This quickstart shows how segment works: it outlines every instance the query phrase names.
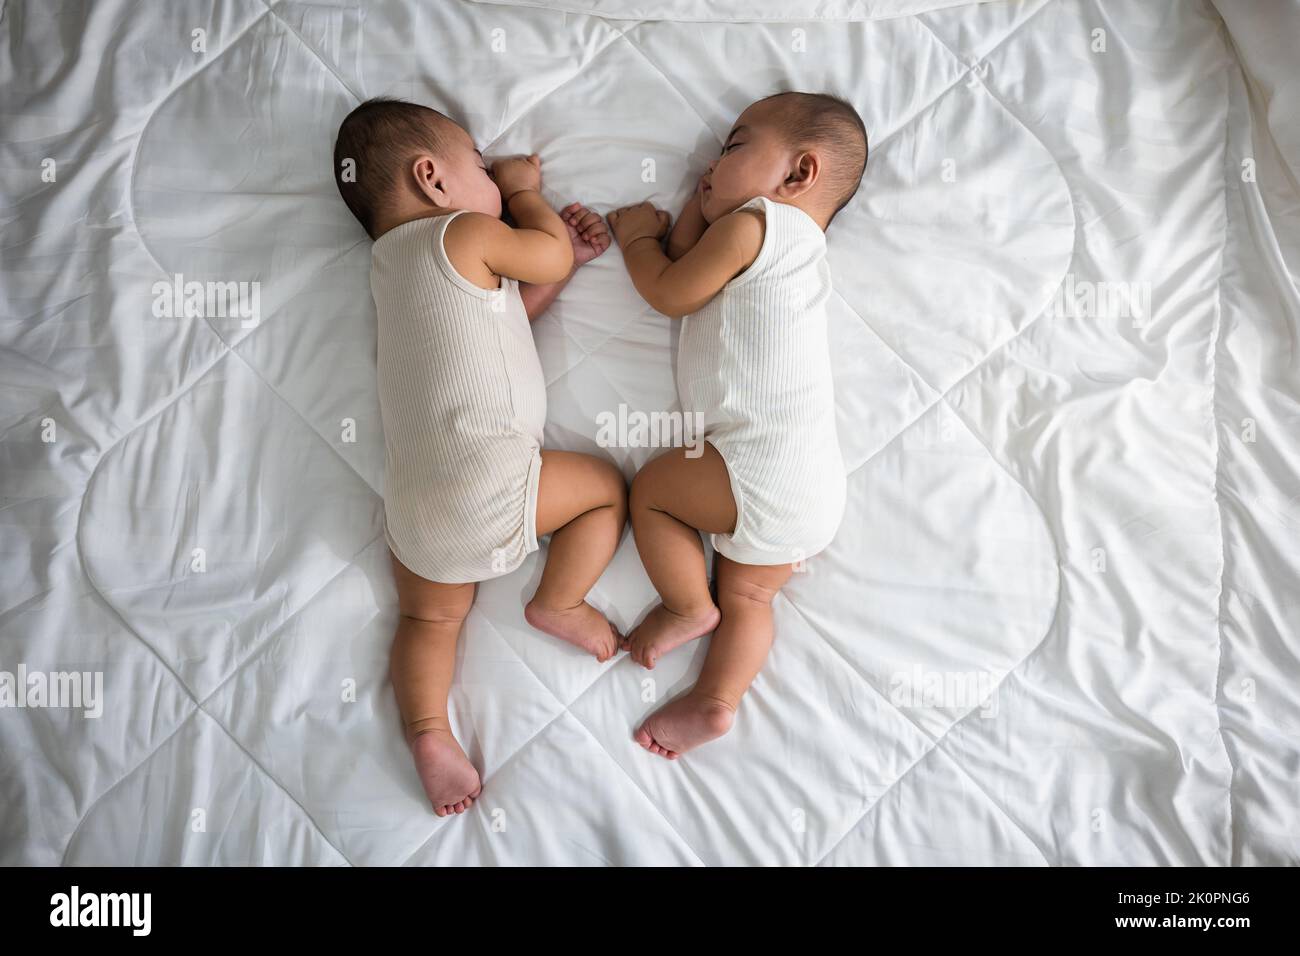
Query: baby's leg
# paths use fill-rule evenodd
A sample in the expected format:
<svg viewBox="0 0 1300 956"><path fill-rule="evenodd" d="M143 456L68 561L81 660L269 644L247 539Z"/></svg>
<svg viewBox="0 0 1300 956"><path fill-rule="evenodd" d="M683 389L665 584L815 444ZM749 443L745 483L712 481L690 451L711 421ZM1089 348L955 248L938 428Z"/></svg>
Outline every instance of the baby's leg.
<svg viewBox="0 0 1300 956"><path fill-rule="evenodd" d="M411 748L420 780L437 816L464 812L480 793L480 777L451 733L447 707L448 695L454 672L456 644L463 622L472 604L476 584L444 584L426 580L410 571L393 556L392 565L398 594L400 617L390 656L390 672L407 742Z"/></svg>
<svg viewBox="0 0 1300 956"><path fill-rule="evenodd" d="M648 668L653 668L659 656L714 629L720 614L710 595L704 551L699 532L728 533L735 527L736 511L726 465L718 451L706 441L702 456L689 458L685 449L675 449L649 462L634 478L631 497L631 518L638 551L647 572L662 601L628 637L627 647L634 660Z"/></svg>
<svg viewBox="0 0 1300 956"><path fill-rule="evenodd" d="M635 734L636 741L652 752L673 759L692 748L727 733L741 699L767 659L774 635L771 602L792 573L792 565L766 566L743 565L718 555L716 559L718 595L722 618L712 638L701 674L692 690L652 714Z"/></svg>
<svg viewBox="0 0 1300 956"><path fill-rule="evenodd" d="M561 451L543 451L537 506L537 535L552 534L543 573L536 593L525 609L525 617L532 626L577 646L604 662L617 652L620 635L601 613L584 600L615 553L627 518L627 485L621 472L611 462L583 454Z"/></svg>

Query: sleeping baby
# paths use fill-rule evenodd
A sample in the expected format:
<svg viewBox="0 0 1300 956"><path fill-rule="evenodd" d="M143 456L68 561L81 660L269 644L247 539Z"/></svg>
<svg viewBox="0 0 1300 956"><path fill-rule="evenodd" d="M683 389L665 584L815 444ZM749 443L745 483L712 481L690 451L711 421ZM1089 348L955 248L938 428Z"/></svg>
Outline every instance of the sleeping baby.
<svg viewBox="0 0 1300 956"><path fill-rule="evenodd" d="M824 229L857 190L866 165L868 136L854 107L829 95L789 92L764 98L743 111L662 247L669 216L643 202L607 216L637 292L658 312L682 319L676 379L682 410L704 422L704 454L678 448L651 461L634 477L629 508L637 549L661 601L625 641L632 658L649 669L666 652L713 631L701 674L690 692L655 711L634 734L638 744L669 760L728 731L741 699L765 662L773 640L772 600L797 566L829 545L844 515L846 480L836 430L825 302L831 293ZM716 604L711 594L700 532L709 533L715 550Z"/></svg>
<svg viewBox="0 0 1300 956"><path fill-rule="evenodd" d="M582 454L542 449L547 395L529 323L545 310L578 267L608 249L609 233L600 217L575 202L557 215L542 197L539 158L507 158L488 167L466 130L434 109L392 100L370 100L346 116L335 145L336 182L347 205L373 240L371 288L378 315L378 385L385 443L385 529L401 612L391 651L391 676L404 729L423 788L438 816L465 811L480 792L480 777L452 734L447 708L458 638L479 582L514 571L547 533L552 537L538 588L523 612L531 625L605 661L619 650L620 634L585 598L615 552L626 521L626 483L613 463ZM501 221L504 205L516 226Z"/></svg>

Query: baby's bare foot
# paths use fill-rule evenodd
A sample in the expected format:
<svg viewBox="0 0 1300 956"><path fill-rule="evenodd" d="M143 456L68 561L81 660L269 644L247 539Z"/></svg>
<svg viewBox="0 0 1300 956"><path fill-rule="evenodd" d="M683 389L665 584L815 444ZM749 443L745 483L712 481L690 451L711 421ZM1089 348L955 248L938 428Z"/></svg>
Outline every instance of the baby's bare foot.
<svg viewBox="0 0 1300 956"><path fill-rule="evenodd" d="M721 736L730 729L734 716L734 709L721 700L692 692L667 704L650 716L634 734L635 741L651 752L672 760L695 747Z"/></svg>
<svg viewBox="0 0 1300 956"><path fill-rule="evenodd" d="M574 645L596 657L597 661L602 663L612 657L619 649L621 636L611 623L597 610L585 601L573 608L557 609L542 607L535 598L524 609L525 618L531 626Z"/></svg>
<svg viewBox="0 0 1300 956"><path fill-rule="evenodd" d="M410 743L419 777L428 798L438 816L461 813L470 807L481 791L480 777L449 730L438 730L420 732Z"/></svg>
<svg viewBox="0 0 1300 956"><path fill-rule="evenodd" d="M669 610L661 603L653 609L637 627L628 635L624 646L635 661L648 669L653 669L657 661L661 656L686 643L712 631L720 621L721 615L719 609L714 605L697 615L688 617Z"/></svg>

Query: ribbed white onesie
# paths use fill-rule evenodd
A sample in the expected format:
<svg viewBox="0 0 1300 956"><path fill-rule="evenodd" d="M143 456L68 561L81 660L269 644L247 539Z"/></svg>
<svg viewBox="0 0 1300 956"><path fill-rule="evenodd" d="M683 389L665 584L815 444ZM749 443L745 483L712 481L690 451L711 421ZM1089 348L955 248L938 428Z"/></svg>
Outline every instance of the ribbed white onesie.
<svg viewBox="0 0 1300 956"><path fill-rule="evenodd" d="M837 434L825 303L831 291L824 232L812 218L796 206L756 197L739 208L759 208L765 215L765 234L757 259L698 312L683 319L678 351L678 391L683 410L702 414L705 438L718 450L726 464L737 509L737 524L732 534L713 534L714 549L731 559L751 566L793 563L822 551L832 540L844 515L847 482Z"/></svg>
<svg viewBox="0 0 1300 956"><path fill-rule="evenodd" d="M499 290L481 289L456 272L446 254L442 238L448 225L460 212L410 221L383 234L372 246L371 290L378 312L378 385L386 449L385 506L387 543L402 564L425 579L446 583L481 581L512 571L537 547L536 506L547 398L544 378L516 279L502 278Z"/></svg>

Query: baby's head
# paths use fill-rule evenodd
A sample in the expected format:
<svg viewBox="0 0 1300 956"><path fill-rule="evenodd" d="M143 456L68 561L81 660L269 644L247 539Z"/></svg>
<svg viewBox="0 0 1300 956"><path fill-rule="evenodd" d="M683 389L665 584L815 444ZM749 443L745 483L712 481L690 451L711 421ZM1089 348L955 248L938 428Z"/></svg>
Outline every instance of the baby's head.
<svg viewBox="0 0 1300 956"><path fill-rule="evenodd" d="M373 239L389 229L404 222L446 210L465 209L500 218L502 197L470 135L459 125L435 109L401 101L383 98L368 100L357 107L342 121L334 148L335 181L346 204Z"/></svg>
<svg viewBox="0 0 1300 956"><path fill-rule="evenodd" d="M701 199L705 221L712 223L757 196L798 205L824 226L855 195L866 165L868 146L866 129L856 110L847 102L826 94L786 92L769 96L750 105L737 120L725 142L721 156L710 165Z"/></svg>

